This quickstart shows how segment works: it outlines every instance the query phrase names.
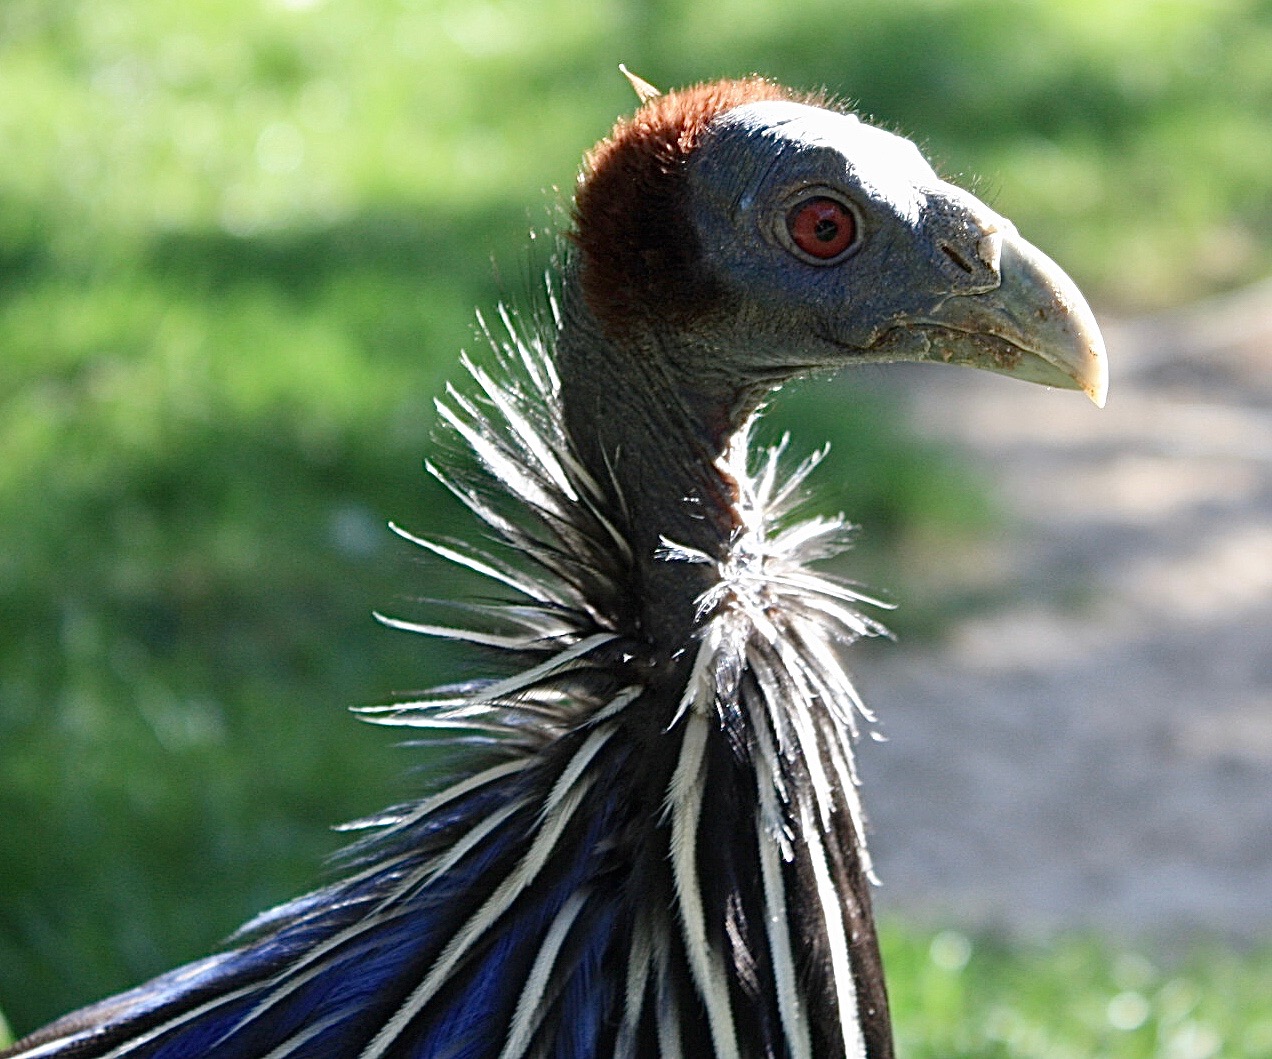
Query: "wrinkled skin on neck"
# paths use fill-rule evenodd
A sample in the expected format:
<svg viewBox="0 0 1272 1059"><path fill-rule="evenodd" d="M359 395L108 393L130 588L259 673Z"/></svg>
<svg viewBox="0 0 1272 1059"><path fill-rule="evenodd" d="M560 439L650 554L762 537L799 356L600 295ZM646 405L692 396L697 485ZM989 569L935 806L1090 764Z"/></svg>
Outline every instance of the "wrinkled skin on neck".
<svg viewBox="0 0 1272 1059"><path fill-rule="evenodd" d="M1011 224L968 193L940 179L912 143L847 115L791 101L772 99L735 106L714 118L691 153L658 171L647 196L626 210L623 203L590 204L579 218L600 217L608 240L599 249L584 231L576 239L583 249L566 270L563 295L564 321L557 348L568 430L589 471L613 494L634 542L646 633L654 640L682 646L692 631L693 603L711 582L710 566L672 569L656 554L664 540L719 557L736 529L733 485L719 463L731 440L772 389L797 376L856 363L917 359L960 362L1051 384L1086 389L1098 402L1103 400L1103 349L1089 311L1067 276L1019 237ZM790 246L788 212L817 194L832 197L852 213L857 236L845 254L830 261L811 261ZM667 214L652 218L643 210L653 198Z"/></svg>
<svg viewBox="0 0 1272 1059"><path fill-rule="evenodd" d="M720 464L733 436L768 392L765 385L741 383L731 372L703 370L711 360L726 361L719 351L697 346L684 335L652 325L627 333L621 343L605 333L579 293L574 266L567 271L562 294L563 327L556 348L566 426L582 461L602 489L633 546L637 586L631 597L642 602L641 625L650 641L677 651L691 641L697 599L716 579L711 565L667 561L660 553L667 541L719 558L736 528L736 487Z"/></svg>

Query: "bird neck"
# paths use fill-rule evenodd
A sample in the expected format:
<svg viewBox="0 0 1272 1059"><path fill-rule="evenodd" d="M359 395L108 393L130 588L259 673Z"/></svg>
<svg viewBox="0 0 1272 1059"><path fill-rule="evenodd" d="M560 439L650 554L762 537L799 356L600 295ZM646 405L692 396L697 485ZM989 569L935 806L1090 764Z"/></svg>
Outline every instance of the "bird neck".
<svg viewBox="0 0 1272 1059"><path fill-rule="evenodd" d="M642 632L652 642L677 650L690 641L699 597L719 580L718 568L739 528L738 484L726 467L732 446L744 443L740 432L768 389L728 386L690 369L711 359L712 351L697 347L685 334L649 323L634 324L619 340L606 332L581 296L576 275L567 270L561 305L562 321L556 347L565 425L573 446L631 545ZM703 562L669 561L668 545L681 555L701 554Z"/></svg>

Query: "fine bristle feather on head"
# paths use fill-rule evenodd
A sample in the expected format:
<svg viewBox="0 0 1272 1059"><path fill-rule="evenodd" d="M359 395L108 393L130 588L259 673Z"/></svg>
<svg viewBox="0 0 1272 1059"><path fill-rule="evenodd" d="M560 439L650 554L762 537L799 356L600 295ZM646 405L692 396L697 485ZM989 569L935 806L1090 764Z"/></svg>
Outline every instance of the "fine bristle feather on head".
<svg viewBox="0 0 1272 1059"><path fill-rule="evenodd" d="M700 143L713 120L731 109L755 102L786 101L826 105L825 96L795 91L763 77L750 77L710 82L648 98L634 114L618 121L611 132L586 155L576 190L572 238L581 253L581 286L589 308L607 331L616 332L652 316L685 322L707 310L717 297L711 283L699 267L702 255L688 219L684 164Z"/></svg>

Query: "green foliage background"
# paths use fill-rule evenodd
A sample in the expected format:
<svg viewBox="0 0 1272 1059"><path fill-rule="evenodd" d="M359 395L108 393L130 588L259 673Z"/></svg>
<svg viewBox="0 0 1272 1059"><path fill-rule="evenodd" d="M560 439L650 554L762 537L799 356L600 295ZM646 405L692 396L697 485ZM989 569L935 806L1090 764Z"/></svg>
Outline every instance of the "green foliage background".
<svg viewBox="0 0 1272 1059"><path fill-rule="evenodd" d="M429 644L375 628L368 613L448 590L443 573L393 544L385 520L435 532L455 515L418 469L429 448L431 401L471 338L472 309L525 287L524 232L551 219L584 150L633 104L618 61L663 86L752 71L841 93L882 123L917 137L945 173L976 188L1067 267L1102 307L1157 307L1246 281L1272 269L1272 5L1251 0L965 0L644 0L185 0L5 0L0 6L0 1001L18 1031L206 951L252 913L321 880L320 860L341 843L327 828L416 791L422 752L399 750L340 711L430 683L448 672ZM776 409L810 446L835 437L830 494L878 540L967 531L986 516L980 487L907 439L884 404L843 384L788 397ZM939 1025L924 997L926 938L894 926L899 1005L913 1027ZM933 1055L1036 1054L993 1036L931 1045ZM1151 1055L1126 1033L1118 1041L1038 1054ZM1010 979L1029 955L986 957ZM1248 1036L1272 1019L1265 998ZM1267 964L1246 968L1266 984Z"/></svg>

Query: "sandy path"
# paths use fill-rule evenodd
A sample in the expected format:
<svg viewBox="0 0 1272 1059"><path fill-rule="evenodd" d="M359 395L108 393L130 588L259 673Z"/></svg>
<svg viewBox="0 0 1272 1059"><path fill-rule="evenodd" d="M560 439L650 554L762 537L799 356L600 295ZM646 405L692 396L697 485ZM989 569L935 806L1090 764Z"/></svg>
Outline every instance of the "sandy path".
<svg viewBox="0 0 1272 1059"><path fill-rule="evenodd" d="M958 623L936 648L868 647L856 667L866 699L877 709L888 744L863 747L863 770L882 888L880 905L1023 929L1073 924L1168 932L1184 927L1268 937L1272 932L1272 284L1184 311L1107 328L1114 375L1107 409L1100 413L1077 398L962 371L914 371L904 381L920 431L965 449L999 485L1013 520L1004 538L949 566L945 578L994 590L1003 603Z"/></svg>

